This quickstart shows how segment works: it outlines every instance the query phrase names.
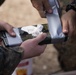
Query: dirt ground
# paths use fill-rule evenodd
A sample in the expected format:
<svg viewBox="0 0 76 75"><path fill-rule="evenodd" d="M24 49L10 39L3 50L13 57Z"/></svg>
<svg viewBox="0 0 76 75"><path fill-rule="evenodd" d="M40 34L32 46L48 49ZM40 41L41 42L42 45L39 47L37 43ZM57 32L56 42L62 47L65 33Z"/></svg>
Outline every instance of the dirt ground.
<svg viewBox="0 0 76 75"><path fill-rule="evenodd" d="M44 19L40 18L40 17L36 9L34 8L33 7L30 1L31 0L6 0L4 4L0 7L0 20L1 20L5 21L9 23L15 27L19 27L23 26L32 25L43 23L47 23L46 19ZM60 66L57 59L58 55L58 53L52 44L51 44L49 45L48 45L45 51L41 56L33 58L33 73L36 75L43 75L41 74L45 75L56 72L61 70Z"/></svg>

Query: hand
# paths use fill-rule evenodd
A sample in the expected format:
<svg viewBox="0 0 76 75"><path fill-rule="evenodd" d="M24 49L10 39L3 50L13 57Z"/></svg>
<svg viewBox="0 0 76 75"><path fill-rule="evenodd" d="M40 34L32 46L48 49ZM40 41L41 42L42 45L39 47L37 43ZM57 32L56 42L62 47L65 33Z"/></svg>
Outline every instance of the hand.
<svg viewBox="0 0 76 75"><path fill-rule="evenodd" d="M38 10L41 17L43 17L44 18L45 17L45 11L49 13L52 13L52 10L49 3L48 0L31 0L31 1L34 7ZM44 11L44 10L46 10Z"/></svg>
<svg viewBox="0 0 76 75"><path fill-rule="evenodd" d="M43 53L46 47L46 45L38 45L40 42L46 38L46 34L44 33L40 34L40 35L33 39L28 40L23 42L20 47L22 47L24 50L24 54L23 59L25 59L33 57L38 56Z"/></svg>
<svg viewBox="0 0 76 75"><path fill-rule="evenodd" d="M72 10L69 11L65 14L62 16L62 21L63 33L68 33L68 36L70 36L74 35L74 33L76 26L76 12Z"/></svg>
<svg viewBox="0 0 76 75"><path fill-rule="evenodd" d="M13 31L13 27L9 24L5 22L1 21L0 22L0 30L5 30L12 36L16 36L15 32Z"/></svg>

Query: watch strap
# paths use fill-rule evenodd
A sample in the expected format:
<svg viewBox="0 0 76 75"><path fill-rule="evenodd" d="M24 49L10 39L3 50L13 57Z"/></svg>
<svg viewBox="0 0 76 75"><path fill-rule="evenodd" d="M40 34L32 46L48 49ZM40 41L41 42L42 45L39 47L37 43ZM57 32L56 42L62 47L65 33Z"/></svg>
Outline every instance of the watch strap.
<svg viewBox="0 0 76 75"><path fill-rule="evenodd" d="M73 10L76 12L76 0L74 0L72 3L67 5L66 8L66 12L67 12L72 9Z"/></svg>

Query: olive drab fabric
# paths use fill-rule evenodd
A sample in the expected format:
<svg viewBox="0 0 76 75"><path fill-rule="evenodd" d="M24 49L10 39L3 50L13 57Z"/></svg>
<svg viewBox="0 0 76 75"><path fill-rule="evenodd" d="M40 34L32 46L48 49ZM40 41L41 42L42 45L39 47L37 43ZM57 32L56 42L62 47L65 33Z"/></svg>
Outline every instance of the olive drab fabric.
<svg viewBox="0 0 76 75"><path fill-rule="evenodd" d="M23 49L19 47L12 48L8 48L8 49L1 46L0 47L0 75L11 75L19 63L22 59L23 53Z"/></svg>

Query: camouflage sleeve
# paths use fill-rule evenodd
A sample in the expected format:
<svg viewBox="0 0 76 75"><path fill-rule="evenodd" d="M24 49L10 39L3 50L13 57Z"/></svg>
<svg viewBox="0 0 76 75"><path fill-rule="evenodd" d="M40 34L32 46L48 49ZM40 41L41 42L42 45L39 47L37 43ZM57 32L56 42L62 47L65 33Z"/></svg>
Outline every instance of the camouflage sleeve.
<svg viewBox="0 0 76 75"><path fill-rule="evenodd" d="M21 60L23 55L23 49L19 47L11 48L8 49L0 46L0 75L11 75L12 74L14 70L17 66Z"/></svg>

